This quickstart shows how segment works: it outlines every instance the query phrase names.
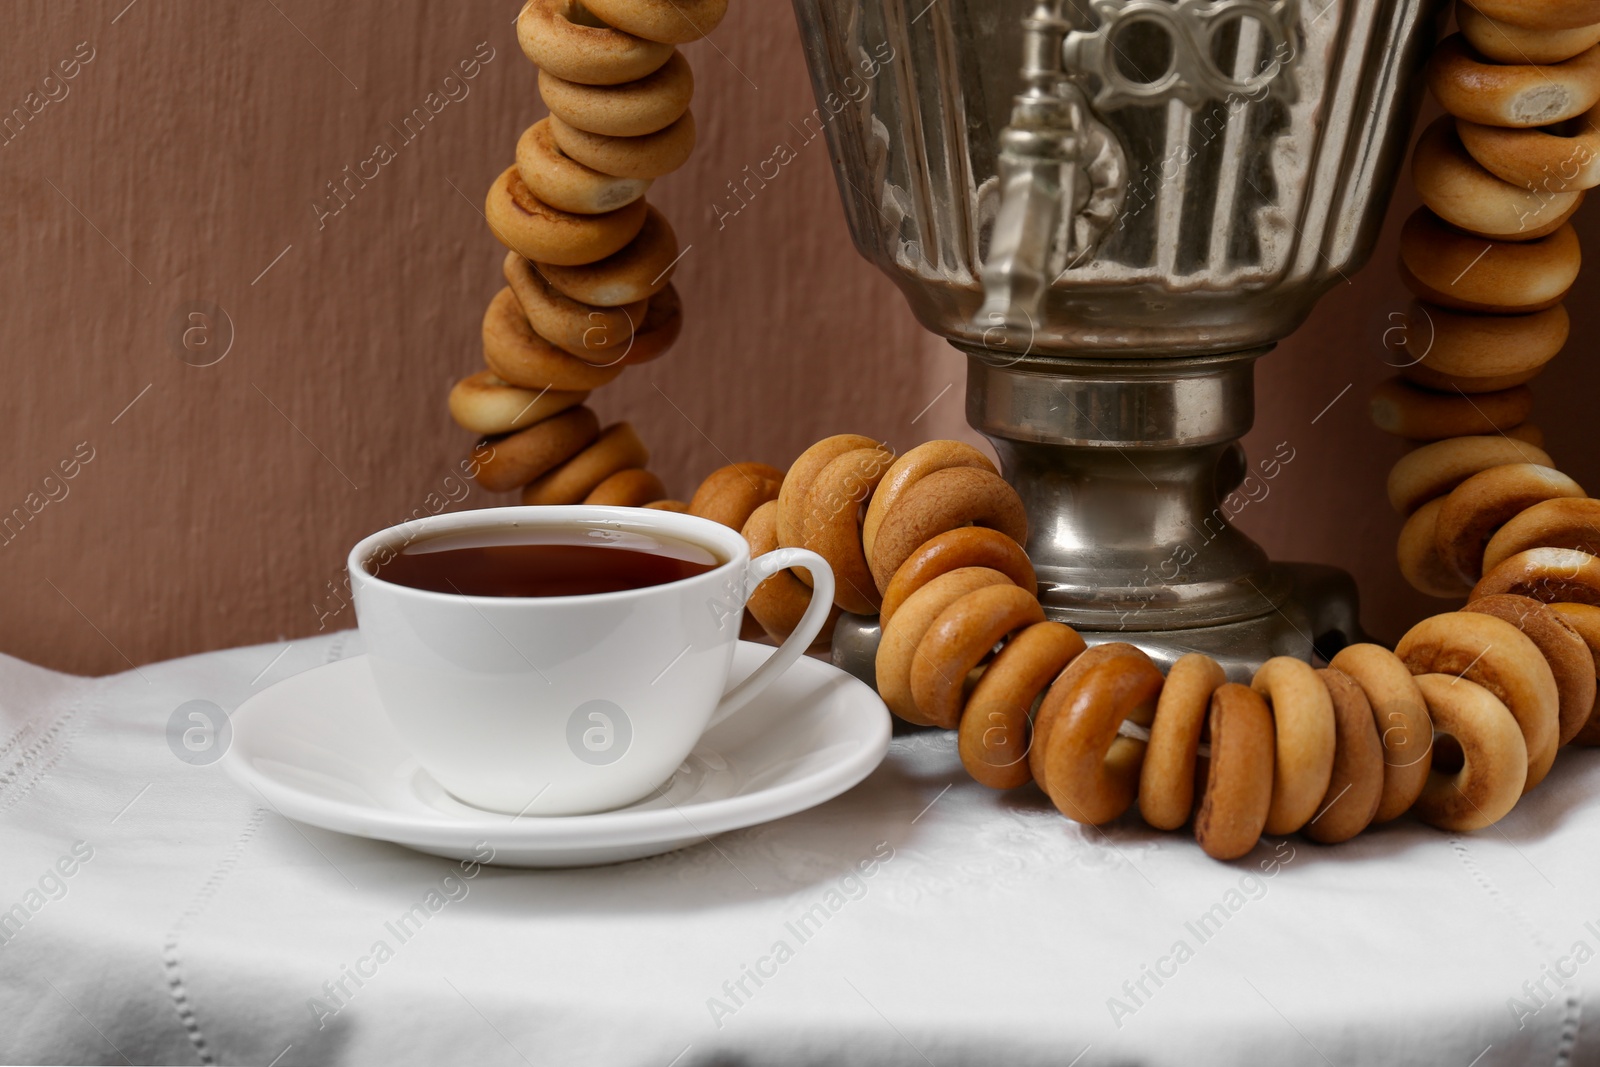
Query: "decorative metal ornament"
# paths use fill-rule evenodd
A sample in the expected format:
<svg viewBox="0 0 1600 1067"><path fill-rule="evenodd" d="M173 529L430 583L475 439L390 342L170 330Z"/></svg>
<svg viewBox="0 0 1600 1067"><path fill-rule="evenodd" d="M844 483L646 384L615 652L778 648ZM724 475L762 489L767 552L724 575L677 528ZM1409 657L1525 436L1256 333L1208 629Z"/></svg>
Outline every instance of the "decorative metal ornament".
<svg viewBox="0 0 1600 1067"><path fill-rule="evenodd" d="M1063 60L1068 70L1094 76L1100 85L1093 106L1103 110L1175 99L1197 109L1207 102L1240 98L1257 100L1274 91L1292 102L1295 84L1282 76L1300 50L1294 36L1299 14L1296 0L1089 0L1098 24L1093 29L1068 33L1063 44ZM1164 50L1166 68L1154 71L1144 64L1157 63ZM1154 37L1153 43L1136 42L1140 30ZM1232 55L1225 70L1219 57Z"/></svg>

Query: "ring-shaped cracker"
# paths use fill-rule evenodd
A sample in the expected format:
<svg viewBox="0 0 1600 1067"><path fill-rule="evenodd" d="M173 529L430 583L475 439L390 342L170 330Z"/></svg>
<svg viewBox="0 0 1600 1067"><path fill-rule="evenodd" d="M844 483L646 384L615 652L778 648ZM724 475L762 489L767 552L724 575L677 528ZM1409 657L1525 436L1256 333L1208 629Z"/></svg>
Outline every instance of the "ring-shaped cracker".
<svg viewBox="0 0 1600 1067"><path fill-rule="evenodd" d="M1028 755L1032 777L1047 792L1048 769L1046 755L1050 735L1078 679L1091 668L1110 659L1120 657L1148 658L1147 654L1133 644L1122 642L1106 642L1089 648L1072 660L1050 686L1040 703L1033 721L1033 739Z"/></svg>
<svg viewBox="0 0 1600 1067"><path fill-rule="evenodd" d="M1506 706L1523 733L1527 763L1524 788L1532 789L1546 776L1556 756L1559 734L1559 693L1553 673L1534 643L1514 625L1494 616L1465 612L1436 615L1417 623L1399 641L1394 652L1414 675L1439 674L1459 676L1484 687Z"/></svg>
<svg viewBox="0 0 1600 1067"><path fill-rule="evenodd" d="M993 661L988 664L968 698L958 729L958 749L964 767L975 781L994 789L1013 789L1033 780L1028 758L1032 737L1031 714L1037 701L1049 685L1087 647L1080 634L1064 624L1046 621L1028 627L1008 640Z"/></svg>
<svg viewBox="0 0 1600 1067"><path fill-rule="evenodd" d="M560 466L536 479L524 487L521 497L523 505L579 504L604 481L619 471L643 467L649 462L649 452L630 423L620 422L606 428L592 444Z"/></svg>
<svg viewBox="0 0 1600 1067"><path fill-rule="evenodd" d="M488 369L508 384L528 389L592 390L608 383L622 373L623 366L601 367L587 363L556 348L533 331L515 295L508 286L498 292L486 309L482 324L483 355Z"/></svg>
<svg viewBox="0 0 1600 1067"><path fill-rule="evenodd" d="M1579 735L1592 713L1596 697L1596 665L1593 655L1580 632L1551 606L1530 598L1513 594L1493 594L1470 602L1462 611L1491 615L1514 625L1535 644L1552 673L1558 690L1558 746L1567 744Z"/></svg>
<svg viewBox="0 0 1600 1067"><path fill-rule="evenodd" d="M1469 599L1474 600L1496 593L1515 593L1549 603L1564 602L1600 605L1600 558L1580 550L1541 547L1523 551L1506 558L1484 576L1472 590Z"/></svg>
<svg viewBox="0 0 1600 1067"><path fill-rule="evenodd" d="M457 424L470 431L485 435L509 433L541 421L583 403L589 394L588 390L560 391L546 389L534 390L508 384L487 369L463 378L452 388L448 402L450 413Z"/></svg>
<svg viewBox="0 0 1600 1067"><path fill-rule="evenodd" d="M1097 825L1116 819L1132 805L1138 794L1140 770L1146 742L1119 734L1122 722L1130 720L1145 726L1152 722L1164 679L1161 672L1147 656L1116 656L1088 669L1070 685L1061 711L1046 744L1046 791L1059 811L1074 821Z"/></svg>
<svg viewBox="0 0 1600 1067"><path fill-rule="evenodd" d="M1424 699L1409 669L1393 652L1376 644L1360 643L1345 647L1330 661L1329 670L1344 674L1359 685L1368 700L1383 751L1384 784L1372 823L1384 823L1400 816L1413 805L1427 782L1433 730Z"/></svg>
<svg viewBox="0 0 1600 1067"><path fill-rule="evenodd" d="M1423 674L1416 679L1438 734L1452 738L1462 754L1462 766L1453 772L1433 769L1414 810L1419 819L1438 828L1465 833L1491 825L1509 812L1524 791L1529 758L1522 732L1504 703L1486 689L1465 678L1444 674Z"/></svg>
<svg viewBox="0 0 1600 1067"><path fill-rule="evenodd" d="M1332 699L1320 678L1307 663L1287 655L1269 658L1253 675L1251 686L1271 704L1277 746L1272 789L1272 803L1265 826L1268 833L1286 834L1301 828L1315 816L1326 795L1333 768L1337 733Z"/></svg>
<svg viewBox="0 0 1600 1067"><path fill-rule="evenodd" d="M1036 590L1037 578L1025 551L1013 539L996 530L974 526L947 531L930 539L921 546L899 567L884 593L879 611L881 621L886 624L906 598L939 575L963 567L979 566L992 568L1006 574L1019 588Z"/></svg>
<svg viewBox="0 0 1600 1067"><path fill-rule="evenodd" d="M800 581L790 568L765 579L751 594L746 602L746 610L775 643L781 643L796 629L813 596L811 588ZM751 549L752 557L762 555L779 547L775 526L777 507L775 500L763 504L753 512L741 531ZM825 650L831 645L832 634L841 613L835 605L817 637L807 651L815 652Z"/></svg>
<svg viewBox="0 0 1600 1067"><path fill-rule="evenodd" d="M500 438L485 439L475 447L472 458L476 469L475 480L490 492L503 492L515 489L568 461L593 443L599 435L599 420L590 408L579 406Z"/></svg>
<svg viewBox="0 0 1600 1067"><path fill-rule="evenodd" d="M994 472L970 467L954 467L935 471L914 482L897 500L878 529L873 549L868 558L878 589L886 590L896 571L918 548L940 533L970 524L996 529L1025 546L1028 530L1026 514L1017 491Z"/></svg>
<svg viewBox="0 0 1600 1067"><path fill-rule="evenodd" d="M968 675L1011 633L1045 621L1043 611L1034 592L1011 585L994 585L974 590L947 607L932 623L918 646L910 671L911 696L919 714L933 725L948 729L957 727L961 721Z"/></svg>
<svg viewBox="0 0 1600 1067"><path fill-rule="evenodd" d="M1484 551L1483 568L1487 573L1513 555L1534 548L1555 548L1574 549L1593 555L1600 555L1600 499L1558 497L1537 503L1509 519L1494 533Z"/></svg>
<svg viewBox="0 0 1600 1067"><path fill-rule="evenodd" d="M881 599L861 545L860 516L865 503L894 459L891 451L874 448L853 450L836 457L818 472L808 493L800 531L801 545L828 560L835 579L835 602L845 611L863 616L877 613Z"/></svg>
<svg viewBox="0 0 1600 1067"><path fill-rule="evenodd" d="M932 581L907 600L891 622L883 628L875 659L875 676L880 696L892 712L906 721L921 725L934 725L918 708L912 691L911 674L923 638L944 610L967 594L990 585L1011 585L1010 580L1002 573L985 568L966 568L947 573Z"/></svg>
<svg viewBox="0 0 1600 1067"><path fill-rule="evenodd" d="M1557 603L1550 605L1584 640L1597 664L1597 674L1600 674L1600 606L1580 604ZM1600 695L1597 695L1596 704L1582 727L1574 737L1572 743L1585 746L1600 745ZM1599 681L1596 689L1600 689Z"/></svg>
<svg viewBox="0 0 1600 1067"><path fill-rule="evenodd" d="M776 501L784 473L769 464L757 462L743 462L725 466L714 471L700 483L688 505L688 513L717 522L741 531L757 508L770 501Z"/></svg>
<svg viewBox="0 0 1600 1067"><path fill-rule="evenodd" d="M1188 821L1194 806L1195 774L1199 743L1210 710L1212 694L1227 682L1225 671L1213 658L1200 653L1188 653L1177 660L1169 671L1157 707L1140 776L1139 807L1143 819L1157 829L1176 830Z"/></svg>
<svg viewBox="0 0 1600 1067"><path fill-rule="evenodd" d="M1272 713L1263 698L1250 687L1230 682L1218 688L1211 697L1209 717L1210 756L1206 762L1204 791L1194 827L1196 840L1208 855L1217 860L1232 860L1247 854L1257 843L1266 823L1272 800L1276 743Z"/></svg>
<svg viewBox="0 0 1600 1067"><path fill-rule="evenodd" d="M951 440L934 440L914 447L898 458L884 475L869 505L862 526L862 541L869 558L873 551L877 532L888 512L906 490L917 481L934 471L959 466L972 467L998 473L988 458L975 448L962 442Z"/></svg>
<svg viewBox="0 0 1600 1067"><path fill-rule="evenodd" d="M1548 466L1524 463L1499 465L1480 472L1466 479L1446 496L1437 516L1435 530L1435 545L1442 561L1468 582L1475 582L1482 577L1486 548L1495 533L1508 521L1535 504L1556 498L1580 498L1585 495L1582 487L1568 476Z"/></svg>
<svg viewBox="0 0 1600 1067"><path fill-rule="evenodd" d="M1317 814L1301 829L1305 836L1325 845L1350 840L1371 824L1379 805L1385 782L1384 753L1375 725L1372 707L1358 683L1341 672L1324 669L1316 671L1333 701L1336 730L1335 758L1328 788Z"/></svg>

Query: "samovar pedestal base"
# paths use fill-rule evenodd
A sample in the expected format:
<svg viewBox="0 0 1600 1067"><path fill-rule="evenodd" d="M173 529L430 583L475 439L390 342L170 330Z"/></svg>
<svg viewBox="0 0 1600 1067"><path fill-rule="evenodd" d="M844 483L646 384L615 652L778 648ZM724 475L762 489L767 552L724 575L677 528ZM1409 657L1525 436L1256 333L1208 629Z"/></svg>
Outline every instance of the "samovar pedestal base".
<svg viewBox="0 0 1600 1067"><path fill-rule="evenodd" d="M1355 581L1338 568L1310 563L1278 563L1232 523L1235 516L1271 496L1274 482L1296 458L1292 441L1281 442L1271 455L1250 463L1238 441L1250 429L1254 414L1253 364L1262 349L1198 357L1089 360L1058 358L997 359L992 353L968 349L967 421L994 444L1005 479L1015 488L1029 518L1028 550L1045 616L1075 628L1091 645L1122 640L1144 649L1164 671L1188 652L1202 652L1219 661L1232 681L1247 682L1264 660L1281 655L1328 659L1345 645L1362 641ZM870 683L880 634L877 618L844 615L836 625L832 657L835 664Z"/></svg>
<svg viewBox="0 0 1600 1067"><path fill-rule="evenodd" d="M1079 629L1089 646L1122 640L1143 649L1165 672L1185 653L1201 652L1217 660L1232 681L1247 683L1261 663L1274 656L1287 655L1309 661L1329 659L1343 646L1367 640L1359 623L1358 592L1353 578L1344 570L1315 563L1273 563L1272 572L1288 593L1284 600L1263 615L1219 625L1139 631ZM876 686L874 663L881 632L877 618L847 614L840 616L833 637L831 662L868 684ZM1046 603L1046 615L1072 625L1070 613L1052 611Z"/></svg>

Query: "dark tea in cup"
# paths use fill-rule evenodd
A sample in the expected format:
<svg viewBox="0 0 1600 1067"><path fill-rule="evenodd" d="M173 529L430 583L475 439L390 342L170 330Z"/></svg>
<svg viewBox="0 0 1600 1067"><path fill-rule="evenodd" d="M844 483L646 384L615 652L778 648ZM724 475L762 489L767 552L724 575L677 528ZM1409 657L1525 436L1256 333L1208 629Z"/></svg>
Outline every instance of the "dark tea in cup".
<svg viewBox="0 0 1600 1067"><path fill-rule="evenodd" d="M372 556L366 563L367 572L387 582L427 591L489 597L556 597L588 595L654 587L703 574L725 562L704 546L643 531L548 526L445 533L415 541L398 550Z"/></svg>

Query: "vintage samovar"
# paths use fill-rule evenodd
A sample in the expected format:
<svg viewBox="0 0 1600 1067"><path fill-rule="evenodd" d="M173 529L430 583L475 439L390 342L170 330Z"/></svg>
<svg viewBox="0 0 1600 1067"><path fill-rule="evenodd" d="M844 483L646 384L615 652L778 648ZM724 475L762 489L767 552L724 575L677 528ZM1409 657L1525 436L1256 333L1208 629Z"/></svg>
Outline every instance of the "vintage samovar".
<svg viewBox="0 0 1600 1067"><path fill-rule="evenodd" d="M1165 667L1188 650L1209 652L1239 679L1272 654L1326 655L1361 635L1354 581L1331 566L1276 562L1231 523L1242 491L1278 473L1285 455L1246 456L1239 441L1254 421L1254 362L1303 322L1322 292L1360 268L1373 247L1416 110L1421 63L1437 29L1432 0L794 0L818 106L808 121L823 128L856 248L899 286L919 321L968 356L967 420L992 442L1030 517L1029 546L1047 613L1095 641L1133 641ZM874 619L846 617L835 635L835 661L867 676L878 633Z"/></svg>

